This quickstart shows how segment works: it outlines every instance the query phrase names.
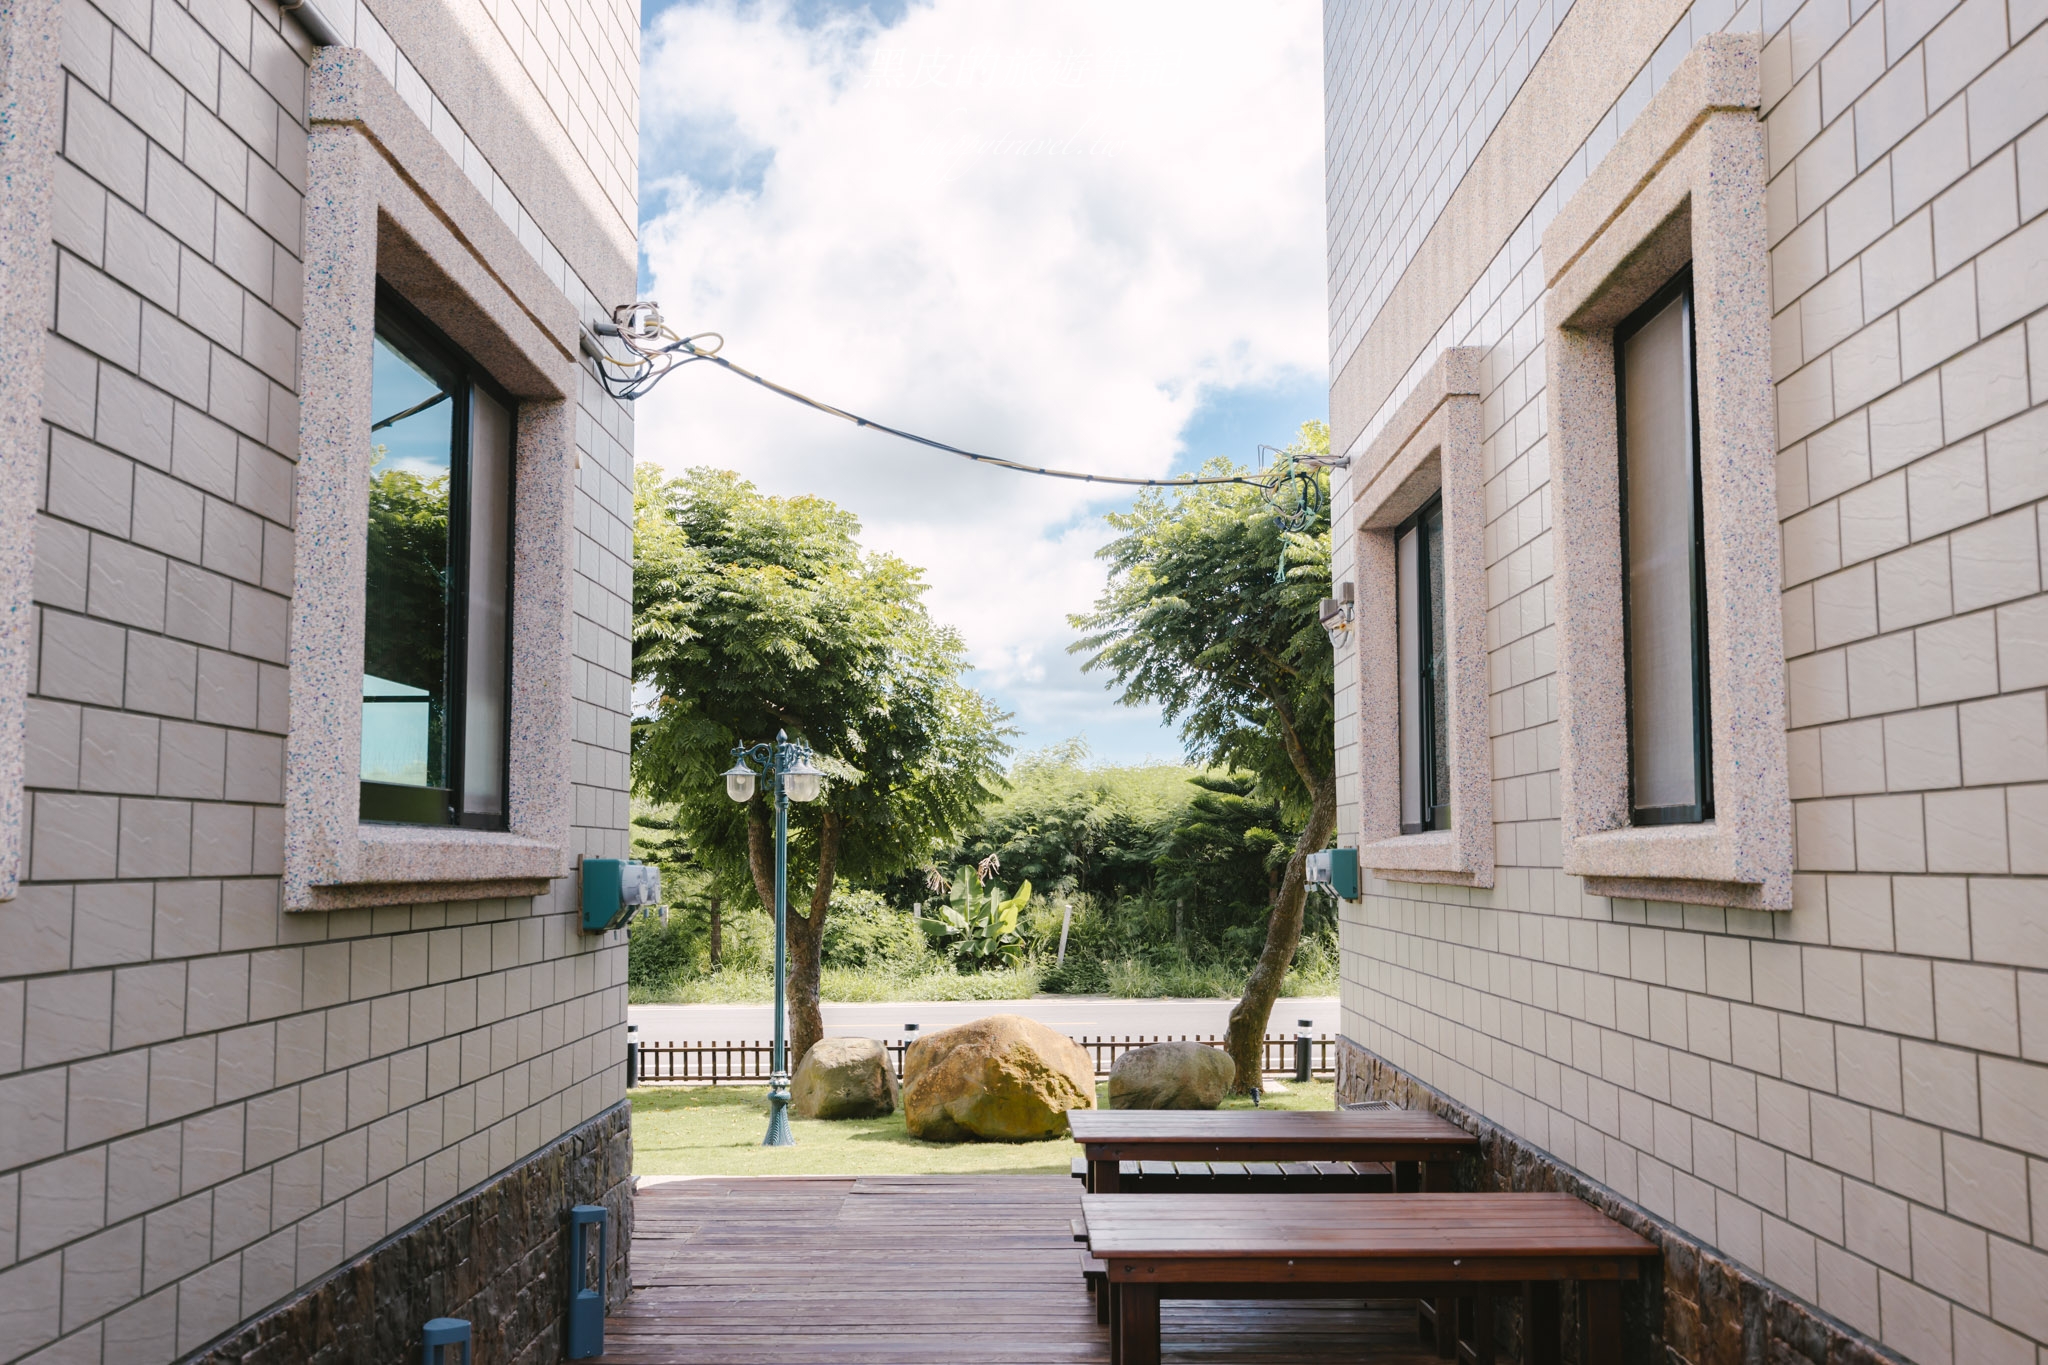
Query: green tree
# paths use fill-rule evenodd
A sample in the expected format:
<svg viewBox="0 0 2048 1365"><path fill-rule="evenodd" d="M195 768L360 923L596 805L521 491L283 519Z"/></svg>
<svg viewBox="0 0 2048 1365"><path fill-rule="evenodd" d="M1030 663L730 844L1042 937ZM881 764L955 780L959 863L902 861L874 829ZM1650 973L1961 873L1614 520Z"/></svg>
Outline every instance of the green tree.
<svg viewBox="0 0 2048 1365"><path fill-rule="evenodd" d="M1285 839L1280 803L1260 790L1259 780L1247 774L1209 773L1189 777L1198 794L1166 830L1155 860L1158 898L1173 905L1177 932L1198 945L1216 945L1225 961L1244 961L1254 956L1282 881L1292 841Z"/></svg>
<svg viewBox="0 0 2048 1365"><path fill-rule="evenodd" d="M672 808L636 800L631 811L629 833L631 854L635 859L658 867L662 880L662 904L669 911L683 916L693 927L702 925L710 970L719 969L723 956L723 901L736 888L720 884L713 870L698 859ZM654 984L652 976L643 984Z"/></svg>
<svg viewBox="0 0 2048 1365"><path fill-rule="evenodd" d="M1094 611L1071 619L1084 634L1071 648L1089 656L1084 667L1110 673L1125 704L1157 703L1179 730L1190 761L1251 773L1302 827L1272 903L1261 953L1230 1016L1226 1042L1243 1089L1256 1089L1261 1075L1260 1048L1273 1003L1300 941L1306 891L1305 856L1328 845L1335 828L1332 651L1317 615L1330 584L1326 475L1319 473L1320 509L1303 531L1284 530L1262 491L1243 485L1205 485L1144 493L1129 512L1108 517L1120 535L1099 552L1111 564L1111 578ZM1328 455L1327 426L1305 423L1291 453ZM1204 473L1237 472L1220 460L1205 467Z"/></svg>
<svg viewBox="0 0 2048 1365"><path fill-rule="evenodd" d="M1084 892L1110 901L1144 894L1151 887L1161 827L1193 798L1188 771L1178 765L1141 768L1106 768L1089 764L1086 742L1075 739L1018 757L1009 774L1009 788L956 849L938 862L944 868L963 861L977 865L993 854L1004 873L1030 881L1049 896ZM898 883L898 903L925 899L923 876Z"/></svg>
<svg viewBox="0 0 2048 1365"><path fill-rule="evenodd" d="M750 875L765 907L774 904L772 783L743 804L728 801L720 777L736 744L772 739L778 729L810 745L827 778L819 801L791 807L790 915L792 1066L822 1034L819 983L824 932L835 883L841 876L868 885L925 862L971 826L1001 780L1007 717L961 680L968 667L963 641L925 612L921 572L892 555L862 551L857 518L822 498L772 498L732 473L699 468L671 481L644 465L636 473L634 676L658 694L652 713L635 726L634 782L641 795L675 807L677 827L715 877Z"/></svg>

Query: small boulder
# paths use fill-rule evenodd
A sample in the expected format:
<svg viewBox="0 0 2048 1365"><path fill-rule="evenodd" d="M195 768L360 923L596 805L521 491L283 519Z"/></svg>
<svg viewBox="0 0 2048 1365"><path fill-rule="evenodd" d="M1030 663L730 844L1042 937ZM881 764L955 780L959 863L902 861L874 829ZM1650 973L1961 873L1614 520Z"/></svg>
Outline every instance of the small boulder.
<svg viewBox="0 0 2048 1365"><path fill-rule="evenodd" d="M942 1142L969 1140L1030 1141L1057 1137L1068 1132L1066 1114L1069 1109L1095 1107L1095 1071L1090 1055L1068 1036L1039 1022L1014 1015L994 1015L919 1039L905 1054L903 1099L908 1132L924 1140Z"/></svg>
<svg viewBox="0 0 2048 1365"><path fill-rule="evenodd" d="M1215 1109L1227 1094L1235 1076L1235 1064L1222 1049L1191 1041L1168 1041L1125 1052L1113 1065L1108 1084L1108 1106L1112 1109Z"/></svg>
<svg viewBox="0 0 2048 1365"><path fill-rule="evenodd" d="M899 1090L886 1046L880 1040L864 1038L823 1038L812 1046L797 1067L792 1083L792 1116L807 1119L847 1119L885 1116L895 1111Z"/></svg>

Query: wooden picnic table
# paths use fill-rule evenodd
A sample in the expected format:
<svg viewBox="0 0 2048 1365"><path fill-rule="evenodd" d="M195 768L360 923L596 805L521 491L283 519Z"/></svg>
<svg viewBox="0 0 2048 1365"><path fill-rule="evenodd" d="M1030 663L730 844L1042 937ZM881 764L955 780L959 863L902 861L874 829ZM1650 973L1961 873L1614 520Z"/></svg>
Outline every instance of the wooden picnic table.
<svg viewBox="0 0 2048 1365"><path fill-rule="evenodd" d="M1085 1150L1089 1173L1086 1189L1095 1194L1119 1193L1119 1162L1129 1160L1286 1163L1325 1161L1387 1162L1396 1165L1396 1188L1413 1188L1416 1182L1403 1176L1420 1164L1420 1188L1430 1191L1452 1190L1455 1161L1479 1149L1476 1137L1435 1114L1406 1110L1305 1111L1253 1110L1071 1110L1068 1116L1073 1137Z"/></svg>
<svg viewBox="0 0 2048 1365"><path fill-rule="evenodd" d="M1345 1296L1474 1297L1469 1346L1475 1365L1492 1365L1494 1297L1501 1292L1526 1293L1528 1365L1556 1365L1562 1351L1558 1283L1577 1280L1584 1293L1585 1365L1621 1365L1620 1281L1637 1277L1642 1260L1659 1255L1654 1245L1570 1195L1541 1193L1345 1195L1083 1195L1082 1204L1090 1253L1101 1262L1115 1301L1111 1319L1114 1358L1122 1365L1159 1365L1161 1297L1203 1299ZM1439 1321L1438 1354L1457 1356L1455 1313Z"/></svg>

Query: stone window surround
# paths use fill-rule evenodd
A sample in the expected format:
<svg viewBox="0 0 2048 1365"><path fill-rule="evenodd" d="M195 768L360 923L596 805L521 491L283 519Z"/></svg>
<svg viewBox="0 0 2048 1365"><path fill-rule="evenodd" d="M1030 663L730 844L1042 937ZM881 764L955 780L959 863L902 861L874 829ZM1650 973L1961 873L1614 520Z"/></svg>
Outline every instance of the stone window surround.
<svg viewBox="0 0 2048 1365"><path fill-rule="evenodd" d="M54 0L23 0L0 11L0 88L5 90L9 113L0 124L0 902L14 897L23 871L25 706L34 655L33 536L46 437L41 411L51 261L51 190L61 96L59 7Z"/></svg>
<svg viewBox="0 0 2048 1365"><path fill-rule="evenodd" d="M1378 437L1356 458L1350 521L1356 530L1358 712L1361 864L1383 879L1442 883L1487 888L1494 884L1495 854L1489 721L1484 483L1480 378L1485 352L1480 348L1444 350ZM1400 833L1401 772L1396 531L1405 520L1440 490L1444 515L1450 801L1451 829L1404 835Z"/></svg>
<svg viewBox="0 0 2048 1365"><path fill-rule="evenodd" d="M1699 43L1544 232L1546 359L1555 556L1563 864L1596 894L1762 909L1790 909L1794 858L1787 764L1773 397L1769 365L1771 318L1758 43L1755 34L1721 34ZM1704 824L1646 827L1630 825L1613 328L1690 262L1694 279L1696 380L1706 569L1715 819Z"/></svg>
<svg viewBox="0 0 2048 1365"><path fill-rule="evenodd" d="M359 48L320 48L309 74L309 184L305 214L306 286L301 351L302 388L296 506L297 550L290 653L291 723L286 756L285 906L293 910L537 895L568 871L571 817L573 528L578 319L573 305L542 273L446 151ZM516 400L510 755L506 831L368 824L358 820L371 364L376 286L380 276L463 349Z"/></svg>

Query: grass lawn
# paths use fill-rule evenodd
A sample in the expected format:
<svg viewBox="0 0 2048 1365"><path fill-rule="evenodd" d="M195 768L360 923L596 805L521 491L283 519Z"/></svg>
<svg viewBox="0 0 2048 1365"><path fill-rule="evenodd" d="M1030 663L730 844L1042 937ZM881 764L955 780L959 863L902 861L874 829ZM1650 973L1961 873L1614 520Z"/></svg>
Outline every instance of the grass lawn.
<svg viewBox="0 0 2048 1365"><path fill-rule="evenodd" d="M928 1143L909 1136L901 1109L881 1120L793 1121L796 1146L771 1150L760 1145L766 1123L766 1087L721 1086L642 1087L632 1091L634 1170L640 1175L700 1175L1066 1174L1079 1149L1067 1138L1031 1143ZM1326 1080L1299 1085L1287 1080L1285 1093L1266 1093L1263 1107L1305 1110L1333 1108L1334 1084ZM1249 1100L1231 1100L1224 1108L1249 1108ZM1098 1103L1106 1102L1106 1086L1098 1084Z"/></svg>

